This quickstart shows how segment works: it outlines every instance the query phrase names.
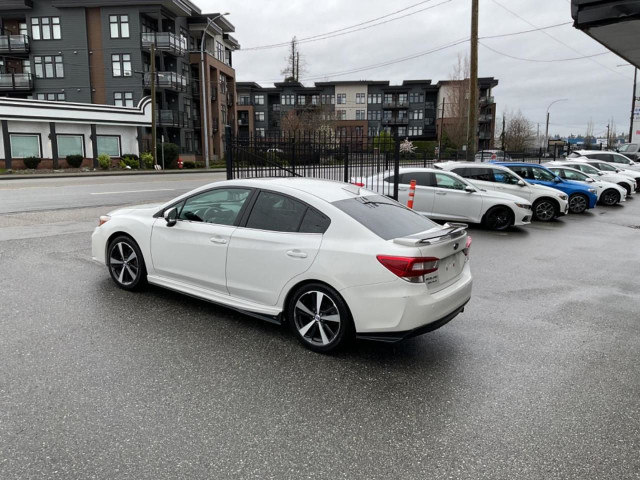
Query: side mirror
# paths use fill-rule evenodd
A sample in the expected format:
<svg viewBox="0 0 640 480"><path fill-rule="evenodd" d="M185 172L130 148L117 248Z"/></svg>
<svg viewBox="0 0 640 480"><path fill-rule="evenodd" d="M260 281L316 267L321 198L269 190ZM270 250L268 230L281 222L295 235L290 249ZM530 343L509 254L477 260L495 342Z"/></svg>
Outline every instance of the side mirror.
<svg viewBox="0 0 640 480"><path fill-rule="evenodd" d="M563 181L557 176L555 176L553 181L555 182L553 183L560 183Z"/></svg>
<svg viewBox="0 0 640 480"><path fill-rule="evenodd" d="M589 177L589 178L586 179L586 182L589 183L594 183L595 181L594 179Z"/></svg>
<svg viewBox="0 0 640 480"><path fill-rule="evenodd" d="M177 210L175 207L169 209L164 212L164 218L168 227L170 227L174 226L177 222Z"/></svg>
<svg viewBox="0 0 640 480"><path fill-rule="evenodd" d="M522 180L518 180L517 185L521 186L522 187L526 185L526 184L527 183Z"/></svg>
<svg viewBox="0 0 640 480"><path fill-rule="evenodd" d="M477 191L476 189L469 185L468 185L463 189L468 193L473 193Z"/></svg>

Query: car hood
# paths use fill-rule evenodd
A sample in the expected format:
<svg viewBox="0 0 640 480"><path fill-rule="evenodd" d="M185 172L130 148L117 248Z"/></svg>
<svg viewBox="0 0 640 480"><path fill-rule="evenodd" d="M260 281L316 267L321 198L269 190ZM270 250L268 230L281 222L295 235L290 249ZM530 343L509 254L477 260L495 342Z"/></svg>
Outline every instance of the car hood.
<svg viewBox="0 0 640 480"><path fill-rule="evenodd" d="M112 216L110 217L130 214L145 214L150 211L154 213L164 204L162 203L155 203L151 204L146 204L134 206L129 206L111 211L107 215Z"/></svg>
<svg viewBox="0 0 640 480"><path fill-rule="evenodd" d="M556 196L565 195L564 193L557 189L550 187L542 185L528 183L529 186L535 190L545 194L550 195Z"/></svg>
<svg viewBox="0 0 640 480"><path fill-rule="evenodd" d="M640 178L640 173L639 171L629 170L624 169L620 171L619 174L629 177L636 178Z"/></svg>

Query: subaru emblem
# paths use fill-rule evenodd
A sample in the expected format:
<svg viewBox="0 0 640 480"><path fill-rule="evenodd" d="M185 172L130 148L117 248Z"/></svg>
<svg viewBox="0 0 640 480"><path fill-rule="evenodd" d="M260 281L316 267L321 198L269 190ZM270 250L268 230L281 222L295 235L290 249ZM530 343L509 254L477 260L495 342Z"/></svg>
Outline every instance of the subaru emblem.
<svg viewBox="0 0 640 480"><path fill-rule="evenodd" d="M453 245L453 249L456 250L459 248L459 243L456 243Z"/></svg>

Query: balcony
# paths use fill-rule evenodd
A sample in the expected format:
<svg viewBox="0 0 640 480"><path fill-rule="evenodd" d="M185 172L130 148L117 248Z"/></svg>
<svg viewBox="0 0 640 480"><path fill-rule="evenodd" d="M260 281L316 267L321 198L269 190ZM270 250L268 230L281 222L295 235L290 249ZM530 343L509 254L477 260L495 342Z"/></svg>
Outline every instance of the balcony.
<svg viewBox="0 0 640 480"><path fill-rule="evenodd" d="M215 83L211 83L210 85L211 93L211 101L214 101L214 103L217 99L217 95L218 89L217 91L217 86Z"/></svg>
<svg viewBox="0 0 640 480"><path fill-rule="evenodd" d="M239 118L238 119L238 125L241 126L248 126L249 124L249 120L250 119L241 117Z"/></svg>
<svg viewBox="0 0 640 480"><path fill-rule="evenodd" d="M5 92L29 91L33 90L33 78L32 74L24 73L4 73L0 75L0 91Z"/></svg>
<svg viewBox="0 0 640 480"><path fill-rule="evenodd" d="M486 140L491 139L491 133L489 132L484 131L480 131L478 137L480 138L478 139Z"/></svg>
<svg viewBox="0 0 640 480"><path fill-rule="evenodd" d="M187 78L174 72L156 72L156 88L166 88L179 91L186 91L187 87ZM144 87L150 87L151 85L152 74L149 72L144 73Z"/></svg>
<svg viewBox="0 0 640 480"><path fill-rule="evenodd" d="M141 42L144 49L150 50L152 45L155 45L156 50L170 53L176 55L184 55L186 52L188 47L186 38L181 37L172 33L166 32L146 32L141 34Z"/></svg>
<svg viewBox="0 0 640 480"><path fill-rule="evenodd" d="M163 127L181 128L187 126L187 118L185 113L177 111L169 110L159 110L156 115L157 125Z"/></svg>
<svg viewBox="0 0 640 480"><path fill-rule="evenodd" d="M240 96L242 97L239 97L238 105L241 106L249 106L253 105L253 104L250 98L244 97Z"/></svg>
<svg viewBox="0 0 640 480"><path fill-rule="evenodd" d="M390 102L384 102L383 105L383 109L408 109L409 105L409 101L392 101Z"/></svg>
<svg viewBox="0 0 640 480"><path fill-rule="evenodd" d="M480 97L479 102L480 100L480 104L491 104L495 103L494 101L494 97L492 96L487 96L483 97Z"/></svg>
<svg viewBox="0 0 640 480"><path fill-rule="evenodd" d="M28 35L0 35L0 54L5 55L27 55L30 51L30 40Z"/></svg>
<svg viewBox="0 0 640 480"><path fill-rule="evenodd" d="M479 116L479 122L491 122L493 118L493 115L491 114L482 114L480 115Z"/></svg>
<svg viewBox="0 0 640 480"><path fill-rule="evenodd" d="M407 116L402 118L383 118L382 122L384 126L385 125L406 125L408 124L408 120Z"/></svg>

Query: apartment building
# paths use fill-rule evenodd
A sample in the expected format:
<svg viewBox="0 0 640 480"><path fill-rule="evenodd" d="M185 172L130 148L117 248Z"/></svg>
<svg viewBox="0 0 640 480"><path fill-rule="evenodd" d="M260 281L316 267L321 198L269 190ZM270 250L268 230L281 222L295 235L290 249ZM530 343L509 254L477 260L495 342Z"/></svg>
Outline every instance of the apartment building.
<svg viewBox="0 0 640 480"><path fill-rule="evenodd" d="M41 100L102 104L134 108L143 98L151 95L151 50L155 49L157 123L158 137L179 145L186 157L201 158L207 141L211 159L222 154L224 127L228 122L235 126L235 72L232 65L232 53L240 47L233 37L234 27L223 15L205 14L189 0L3 0L0 4L0 96ZM141 143L145 151L151 149L151 130L146 128ZM205 72L203 81L200 49L203 32L205 41ZM202 131L206 122L207 132ZM203 122L203 111L207 116Z"/></svg>
<svg viewBox="0 0 640 480"><path fill-rule="evenodd" d="M438 107L450 86L448 82L433 83L429 80L407 80L398 85L391 85L389 81L362 81L318 82L308 87L296 82L275 83L273 87L263 87L254 82L238 82L238 135L265 137L269 134L289 130L294 122L288 121L293 114L301 118L297 125L302 129L313 125L316 121L321 122L330 120L338 135L376 136L382 131L416 140L436 140L440 134L439 123L442 112ZM498 84L497 79L480 79L480 130L479 148L486 148L492 140L495 127L495 104L490 90ZM454 112L450 108L445 117L451 119ZM459 115L467 116L461 109Z"/></svg>

